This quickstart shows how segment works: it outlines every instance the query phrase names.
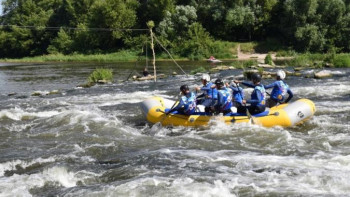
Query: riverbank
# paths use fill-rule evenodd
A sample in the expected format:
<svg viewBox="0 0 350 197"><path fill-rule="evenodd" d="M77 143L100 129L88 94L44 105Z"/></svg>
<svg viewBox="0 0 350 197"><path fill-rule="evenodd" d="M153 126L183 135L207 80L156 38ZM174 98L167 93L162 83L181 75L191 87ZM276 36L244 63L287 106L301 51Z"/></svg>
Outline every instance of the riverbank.
<svg viewBox="0 0 350 197"><path fill-rule="evenodd" d="M333 53L318 54L304 53L286 53L285 51L265 53L247 52L241 49L239 44L234 51L231 58L223 58L221 64L225 64L231 61L263 61L269 53L271 56L273 61L283 62L284 66L297 67L335 67L339 68L346 67L350 67L350 53L341 53L337 54ZM54 62L97 62L102 63L125 62L146 61L146 59L151 60L151 57L140 56L138 52L126 50L107 54L92 54L88 55L82 54L65 55L61 54L54 54L32 57L28 57L17 59L0 59L0 62L17 63L31 63ZM169 61L172 59L165 54L161 54L156 57L156 61ZM176 61L189 61L188 58L181 57L173 55Z"/></svg>

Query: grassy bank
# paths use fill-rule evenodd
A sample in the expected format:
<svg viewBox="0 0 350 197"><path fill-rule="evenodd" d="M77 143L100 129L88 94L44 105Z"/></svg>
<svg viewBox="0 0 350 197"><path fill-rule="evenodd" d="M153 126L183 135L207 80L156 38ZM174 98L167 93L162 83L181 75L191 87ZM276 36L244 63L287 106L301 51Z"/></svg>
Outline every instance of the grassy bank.
<svg viewBox="0 0 350 197"><path fill-rule="evenodd" d="M290 61L285 62L286 66L297 67L314 67L319 68L328 67L345 68L345 67L349 68L350 66L350 54L346 54L342 53L338 54L329 54L331 53L325 54L314 54L307 53L303 54L298 54L293 57Z"/></svg>
<svg viewBox="0 0 350 197"><path fill-rule="evenodd" d="M241 51L244 53L276 53L276 57L291 57L282 63L290 67L316 67L320 68L325 67L350 67L350 54L341 53L341 54L330 53L322 54L298 53L280 45L272 41L267 41L263 42L232 43L222 42L220 46L221 51L229 51L228 54L217 51L222 55L216 54L212 54L214 55L222 60L237 60L237 48L240 44ZM145 60L146 56L139 56L139 51L122 50L118 52L106 54L94 54L90 55L78 54L69 55L57 54L46 55L34 57L29 57L18 59L0 59L0 62L125 62L130 61ZM236 67L245 67L251 65L253 60L248 60L231 63ZM171 60L169 55L165 53L157 53L156 61L165 60ZM171 54L177 61L186 60L190 59Z"/></svg>
<svg viewBox="0 0 350 197"><path fill-rule="evenodd" d="M127 62L141 60L145 60L146 56L140 56L137 52L125 50L118 52L106 54L89 54L91 55L79 54L66 55L60 54L52 54L33 57L29 57L14 59L7 58L3 59L0 59L0 62L11 62L16 63L21 62L25 63L36 62ZM171 60L167 54L163 53L161 54L157 54L156 61L167 60ZM172 56L177 60L181 61L182 60L189 60L178 56ZM151 61L151 56L147 58Z"/></svg>
<svg viewBox="0 0 350 197"><path fill-rule="evenodd" d="M40 56L32 57L28 57L17 59L0 59L0 62L110 62L133 61L138 60L139 56L137 52L125 50L126 51L114 52L116 53L102 54L93 54L89 55L79 54L66 55L60 54L53 54Z"/></svg>

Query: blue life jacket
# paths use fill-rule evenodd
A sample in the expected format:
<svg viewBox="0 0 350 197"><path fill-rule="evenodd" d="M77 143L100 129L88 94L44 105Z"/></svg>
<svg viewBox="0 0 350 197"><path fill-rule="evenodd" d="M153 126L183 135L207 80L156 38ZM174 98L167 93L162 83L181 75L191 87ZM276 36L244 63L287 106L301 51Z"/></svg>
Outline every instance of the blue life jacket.
<svg viewBox="0 0 350 197"><path fill-rule="evenodd" d="M255 86L254 90L251 95L251 99L254 100L258 100L258 103L252 103L253 106L265 106L266 100L265 102L266 97L266 93L265 89L263 85L258 85L256 86ZM260 94L259 96L257 95Z"/></svg>
<svg viewBox="0 0 350 197"><path fill-rule="evenodd" d="M274 82L274 87L271 93L271 98L277 101L283 101L285 98L285 96L289 88L289 87L286 83L281 80L277 80L279 81Z"/></svg>
<svg viewBox="0 0 350 197"><path fill-rule="evenodd" d="M241 103L242 105L242 101L244 98L244 93L243 88L239 87L235 87L231 86L230 87L232 90L232 94L235 102Z"/></svg>
<svg viewBox="0 0 350 197"><path fill-rule="evenodd" d="M179 103L177 108L184 107L184 113L188 115L189 115L195 112L196 106L196 95L192 92L189 93L189 94L182 96Z"/></svg>
<svg viewBox="0 0 350 197"><path fill-rule="evenodd" d="M214 89L210 87L214 84L212 82L208 82L208 83L200 89L205 92L204 93L204 94L206 98L218 99L217 98L217 90L215 87Z"/></svg>
<svg viewBox="0 0 350 197"><path fill-rule="evenodd" d="M218 92L218 102L219 110L222 111L229 110L232 106L232 96L230 92L227 88L222 88L224 89L219 89Z"/></svg>

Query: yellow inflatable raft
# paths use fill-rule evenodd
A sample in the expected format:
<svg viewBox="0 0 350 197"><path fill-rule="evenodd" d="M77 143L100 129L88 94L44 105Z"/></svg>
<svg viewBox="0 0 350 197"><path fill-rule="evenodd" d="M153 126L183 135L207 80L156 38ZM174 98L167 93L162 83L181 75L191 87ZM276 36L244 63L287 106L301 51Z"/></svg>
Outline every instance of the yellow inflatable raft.
<svg viewBox="0 0 350 197"><path fill-rule="evenodd" d="M163 126L169 125L178 126L198 126L207 125L212 118L220 119L222 121L228 124L250 122L267 127L279 126L288 127L300 124L313 116L316 110L314 103L310 100L306 99L300 99L288 104L282 104L267 110L262 113L254 115L250 117L244 114L232 113L222 116L212 116L202 112L197 112L192 115L187 115L177 114L176 112L166 115L165 112L169 110L173 105L175 101L159 97L153 97L141 102L141 106L142 112L150 123L156 123L160 122Z"/></svg>

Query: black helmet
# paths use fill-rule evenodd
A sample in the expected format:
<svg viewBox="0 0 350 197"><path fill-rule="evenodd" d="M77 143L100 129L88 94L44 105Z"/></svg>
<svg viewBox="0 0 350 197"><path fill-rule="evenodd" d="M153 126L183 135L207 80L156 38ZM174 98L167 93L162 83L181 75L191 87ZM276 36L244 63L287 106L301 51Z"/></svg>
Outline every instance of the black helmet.
<svg viewBox="0 0 350 197"><path fill-rule="evenodd" d="M215 81L215 85L218 86L223 86L224 84L222 80L220 79L218 79Z"/></svg>
<svg viewBox="0 0 350 197"><path fill-rule="evenodd" d="M261 80L261 75L257 73L253 73L251 76L251 80L256 82L260 82Z"/></svg>
<svg viewBox="0 0 350 197"><path fill-rule="evenodd" d="M188 85L183 85L180 87L180 91L185 91L189 90L189 89Z"/></svg>

